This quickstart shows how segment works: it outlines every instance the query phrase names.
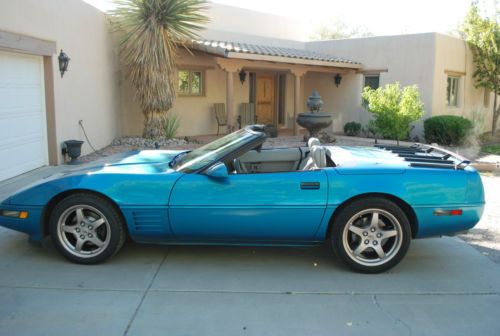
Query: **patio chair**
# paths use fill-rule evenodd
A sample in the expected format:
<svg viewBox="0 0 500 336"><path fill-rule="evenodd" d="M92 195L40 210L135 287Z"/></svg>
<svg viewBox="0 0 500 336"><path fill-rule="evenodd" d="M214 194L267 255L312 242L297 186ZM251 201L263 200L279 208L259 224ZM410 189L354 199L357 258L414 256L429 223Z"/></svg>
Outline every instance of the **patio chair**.
<svg viewBox="0 0 500 336"><path fill-rule="evenodd" d="M240 106L240 113L238 117L238 122L240 130L244 126L248 125L255 124L257 123L257 117L255 113L255 104L251 103L241 103Z"/></svg>
<svg viewBox="0 0 500 336"><path fill-rule="evenodd" d="M217 135L219 135L219 133L220 127L224 127L225 125L226 129L228 125L227 122L227 117L225 105L224 103L214 103L214 112L217 123Z"/></svg>

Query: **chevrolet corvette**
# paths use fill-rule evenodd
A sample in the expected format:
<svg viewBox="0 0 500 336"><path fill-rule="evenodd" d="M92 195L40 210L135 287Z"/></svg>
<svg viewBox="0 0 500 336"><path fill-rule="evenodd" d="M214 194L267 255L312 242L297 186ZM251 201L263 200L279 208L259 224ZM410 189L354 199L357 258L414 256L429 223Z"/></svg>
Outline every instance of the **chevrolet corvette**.
<svg viewBox="0 0 500 336"><path fill-rule="evenodd" d="M143 150L114 155L41 180L15 193L0 203L0 225L28 234L30 241L39 243L49 236L57 250L66 258L76 263L91 264L102 262L118 252L127 238L143 243L176 244L263 245L305 246L328 243L333 252L345 265L358 272L375 273L390 269L403 259L413 239L451 234L471 228L480 220L485 202L482 183L479 175L466 159L438 147L417 144L409 147L382 145L371 147L325 146L312 137L304 147L264 149L263 145L266 139L265 128L259 125L251 125L193 150Z"/></svg>

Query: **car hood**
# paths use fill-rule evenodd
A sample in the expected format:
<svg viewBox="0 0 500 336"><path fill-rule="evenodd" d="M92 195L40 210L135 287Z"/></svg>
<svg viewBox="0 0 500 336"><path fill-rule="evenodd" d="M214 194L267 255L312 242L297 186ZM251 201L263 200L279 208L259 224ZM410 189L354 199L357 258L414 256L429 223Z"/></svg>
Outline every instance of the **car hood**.
<svg viewBox="0 0 500 336"><path fill-rule="evenodd" d="M63 175L91 174L102 173L136 174L151 173L161 173L173 171L168 165L177 154L185 152L181 150L145 150L139 151L137 150L113 155L99 159L95 161L91 162L71 168L61 173Z"/></svg>
<svg viewBox="0 0 500 336"><path fill-rule="evenodd" d="M185 151L161 150L145 150L141 151L132 151L113 155L91 162L75 166L70 166L62 172L51 175L21 189L2 202L13 204L23 204L40 205L57 193L72 189L89 189L109 194L123 194L123 196L114 198L124 199L126 194L131 194L131 191L126 189L124 185L130 186L135 185L137 190L149 184L152 189L158 189L167 190L180 175L168 165L177 154ZM155 192L150 190L151 199L155 197Z"/></svg>

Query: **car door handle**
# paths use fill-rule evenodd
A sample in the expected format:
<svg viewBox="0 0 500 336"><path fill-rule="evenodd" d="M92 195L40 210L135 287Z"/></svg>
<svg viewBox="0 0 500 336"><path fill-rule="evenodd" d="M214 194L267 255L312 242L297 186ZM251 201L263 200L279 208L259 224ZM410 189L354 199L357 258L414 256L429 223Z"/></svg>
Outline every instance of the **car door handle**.
<svg viewBox="0 0 500 336"><path fill-rule="evenodd" d="M300 187L304 190L315 190L320 189L320 182L301 182Z"/></svg>

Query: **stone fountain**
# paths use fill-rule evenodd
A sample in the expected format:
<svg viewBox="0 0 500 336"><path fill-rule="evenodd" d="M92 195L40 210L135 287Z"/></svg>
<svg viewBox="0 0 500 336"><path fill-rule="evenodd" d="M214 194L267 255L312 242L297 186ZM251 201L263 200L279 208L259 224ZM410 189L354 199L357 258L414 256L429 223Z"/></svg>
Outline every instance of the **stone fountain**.
<svg viewBox="0 0 500 336"><path fill-rule="evenodd" d="M296 120L299 125L307 129L309 134L303 137L305 142L311 137L317 137L320 130L330 126L332 123L332 118L331 114L324 112L320 112L323 105L323 102L317 91L313 89L312 94L307 101L307 106L310 112L299 113Z"/></svg>

